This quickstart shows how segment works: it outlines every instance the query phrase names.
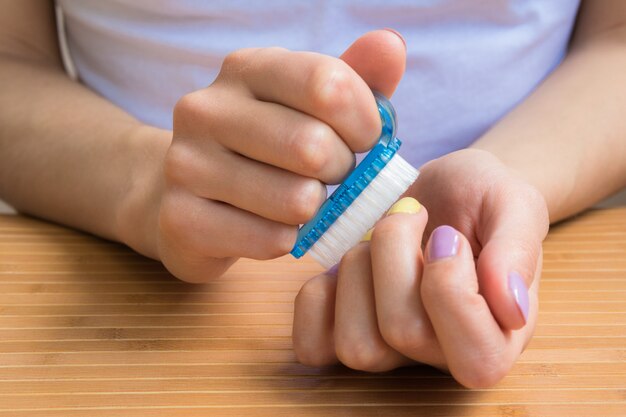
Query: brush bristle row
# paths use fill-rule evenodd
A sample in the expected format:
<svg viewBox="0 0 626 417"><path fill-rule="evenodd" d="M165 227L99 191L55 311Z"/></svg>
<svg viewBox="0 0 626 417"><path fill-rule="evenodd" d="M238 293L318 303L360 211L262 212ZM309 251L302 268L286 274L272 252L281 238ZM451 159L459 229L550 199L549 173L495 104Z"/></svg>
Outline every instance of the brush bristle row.
<svg viewBox="0 0 626 417"><path fill-rule="evenodd" d="M347 251L359 243L362 237L382 216L390 207L408 188L415 180L420 173L401 157L397 153L343 213L328 229L310 249L311 254L324 268L329 268L338 263Z"/></svg>

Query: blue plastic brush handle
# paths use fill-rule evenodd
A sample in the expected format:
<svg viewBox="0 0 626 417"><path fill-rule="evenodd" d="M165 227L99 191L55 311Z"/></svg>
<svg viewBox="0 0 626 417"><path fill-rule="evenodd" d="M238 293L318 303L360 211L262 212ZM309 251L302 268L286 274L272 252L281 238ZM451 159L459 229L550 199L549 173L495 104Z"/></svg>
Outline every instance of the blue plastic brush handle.
<svg viewBox="0 0 626 417"><path fill-rule="evenodd" d="M352 203L387 164L395 154L401 145L401 141L395 137L396 129L396 115L395 110L389 100L381 94L374 92L375 97L382 124L382 130L378 142L344 181L321 206L314 218L299 229L297 241L291 253L296 258L302 257L319 239Z"/></svg>

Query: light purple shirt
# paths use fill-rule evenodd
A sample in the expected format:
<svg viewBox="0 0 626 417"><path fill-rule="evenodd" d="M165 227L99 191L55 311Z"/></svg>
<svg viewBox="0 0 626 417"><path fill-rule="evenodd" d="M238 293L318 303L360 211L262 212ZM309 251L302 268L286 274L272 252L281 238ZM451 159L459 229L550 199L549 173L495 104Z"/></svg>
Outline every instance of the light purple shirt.
<svg viewBox="0 0 626 417"><path fill-rule="evenodd" d="M312 50L338 57L358 36L370 30L391 27L402 33L408 43L407 71L393 99L399 118L398 135L404 142L401 154L417 167L428 160L469 145L522 100L557 66L565 54L579 5L579 0L365 0L302 1L294 0L239 1L165 0L58 0L64 17L69 50L80 80L97 92L145 122L161 127L171 128L172 107L182 95L209 85L217 74L224 56L231 51L244 47L281 46L296 50Z"/></svg>

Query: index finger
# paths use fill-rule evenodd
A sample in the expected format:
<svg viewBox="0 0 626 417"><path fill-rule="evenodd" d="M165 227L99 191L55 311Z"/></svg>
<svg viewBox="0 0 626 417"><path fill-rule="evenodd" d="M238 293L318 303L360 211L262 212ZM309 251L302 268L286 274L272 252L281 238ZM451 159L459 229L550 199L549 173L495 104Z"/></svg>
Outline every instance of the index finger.
<svg viewBox="0 0 626 417"><path fill-rule="evenodd" d="M278 103L310 115L326 123L333 128L353 152L364 152L373 146L381 131L381 123L374 97L370 89L363 79L347 64L340 59L312 52L294 52L281 48L240 49L228 55L224 62L220 77L236 83L241 79L245 86L254 97L263 101Z"/></svg>

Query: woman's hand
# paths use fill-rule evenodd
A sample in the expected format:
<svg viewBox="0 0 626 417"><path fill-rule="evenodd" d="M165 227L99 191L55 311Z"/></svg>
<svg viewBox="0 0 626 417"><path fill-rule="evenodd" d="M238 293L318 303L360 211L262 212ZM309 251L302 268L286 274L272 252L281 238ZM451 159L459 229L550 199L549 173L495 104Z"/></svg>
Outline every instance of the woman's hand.
<svg viewBox="0 0 626 417"><path fill-rule="evenodd" d="M165 183L160 202L158 221L158 256L173 274L186 281L199 282L218 276L238 257L265 259L281 256L291 250L296 240L297 226L311 219L326 197L325 184L339 183L354 165L354 153L365 151L373 146L381 130L380 119L371 89L377 89L388 96L392 94L404 71L405 52L401 38L386 29L369 33L358 39L339 59L308 52L293 52L278 48L244 49L228 55L215 82L207 88L187 95L178 102L174 111L173 139L164 161Z"/></svg>
<svg viewBox="0 0 626 417"><path fill-rule="evenodd" d="M520 180L494 157L483 151L463 150L428 163L408 194L417 197L429 211L408 199L403 199L392 208L391 213L377 223L369 241L362 242L344 256L337 272L331 271L313 278L305 284L296 298L293 337L297 357L305 364L322 365L340 362L355 369L379 372L414 363L425 363L449 371L462 384L469 387L485 387L495 384L508 372L530 339L537 316L537 295L541 266L541 245L549 227L544 199L532 187Z"/></svg>

